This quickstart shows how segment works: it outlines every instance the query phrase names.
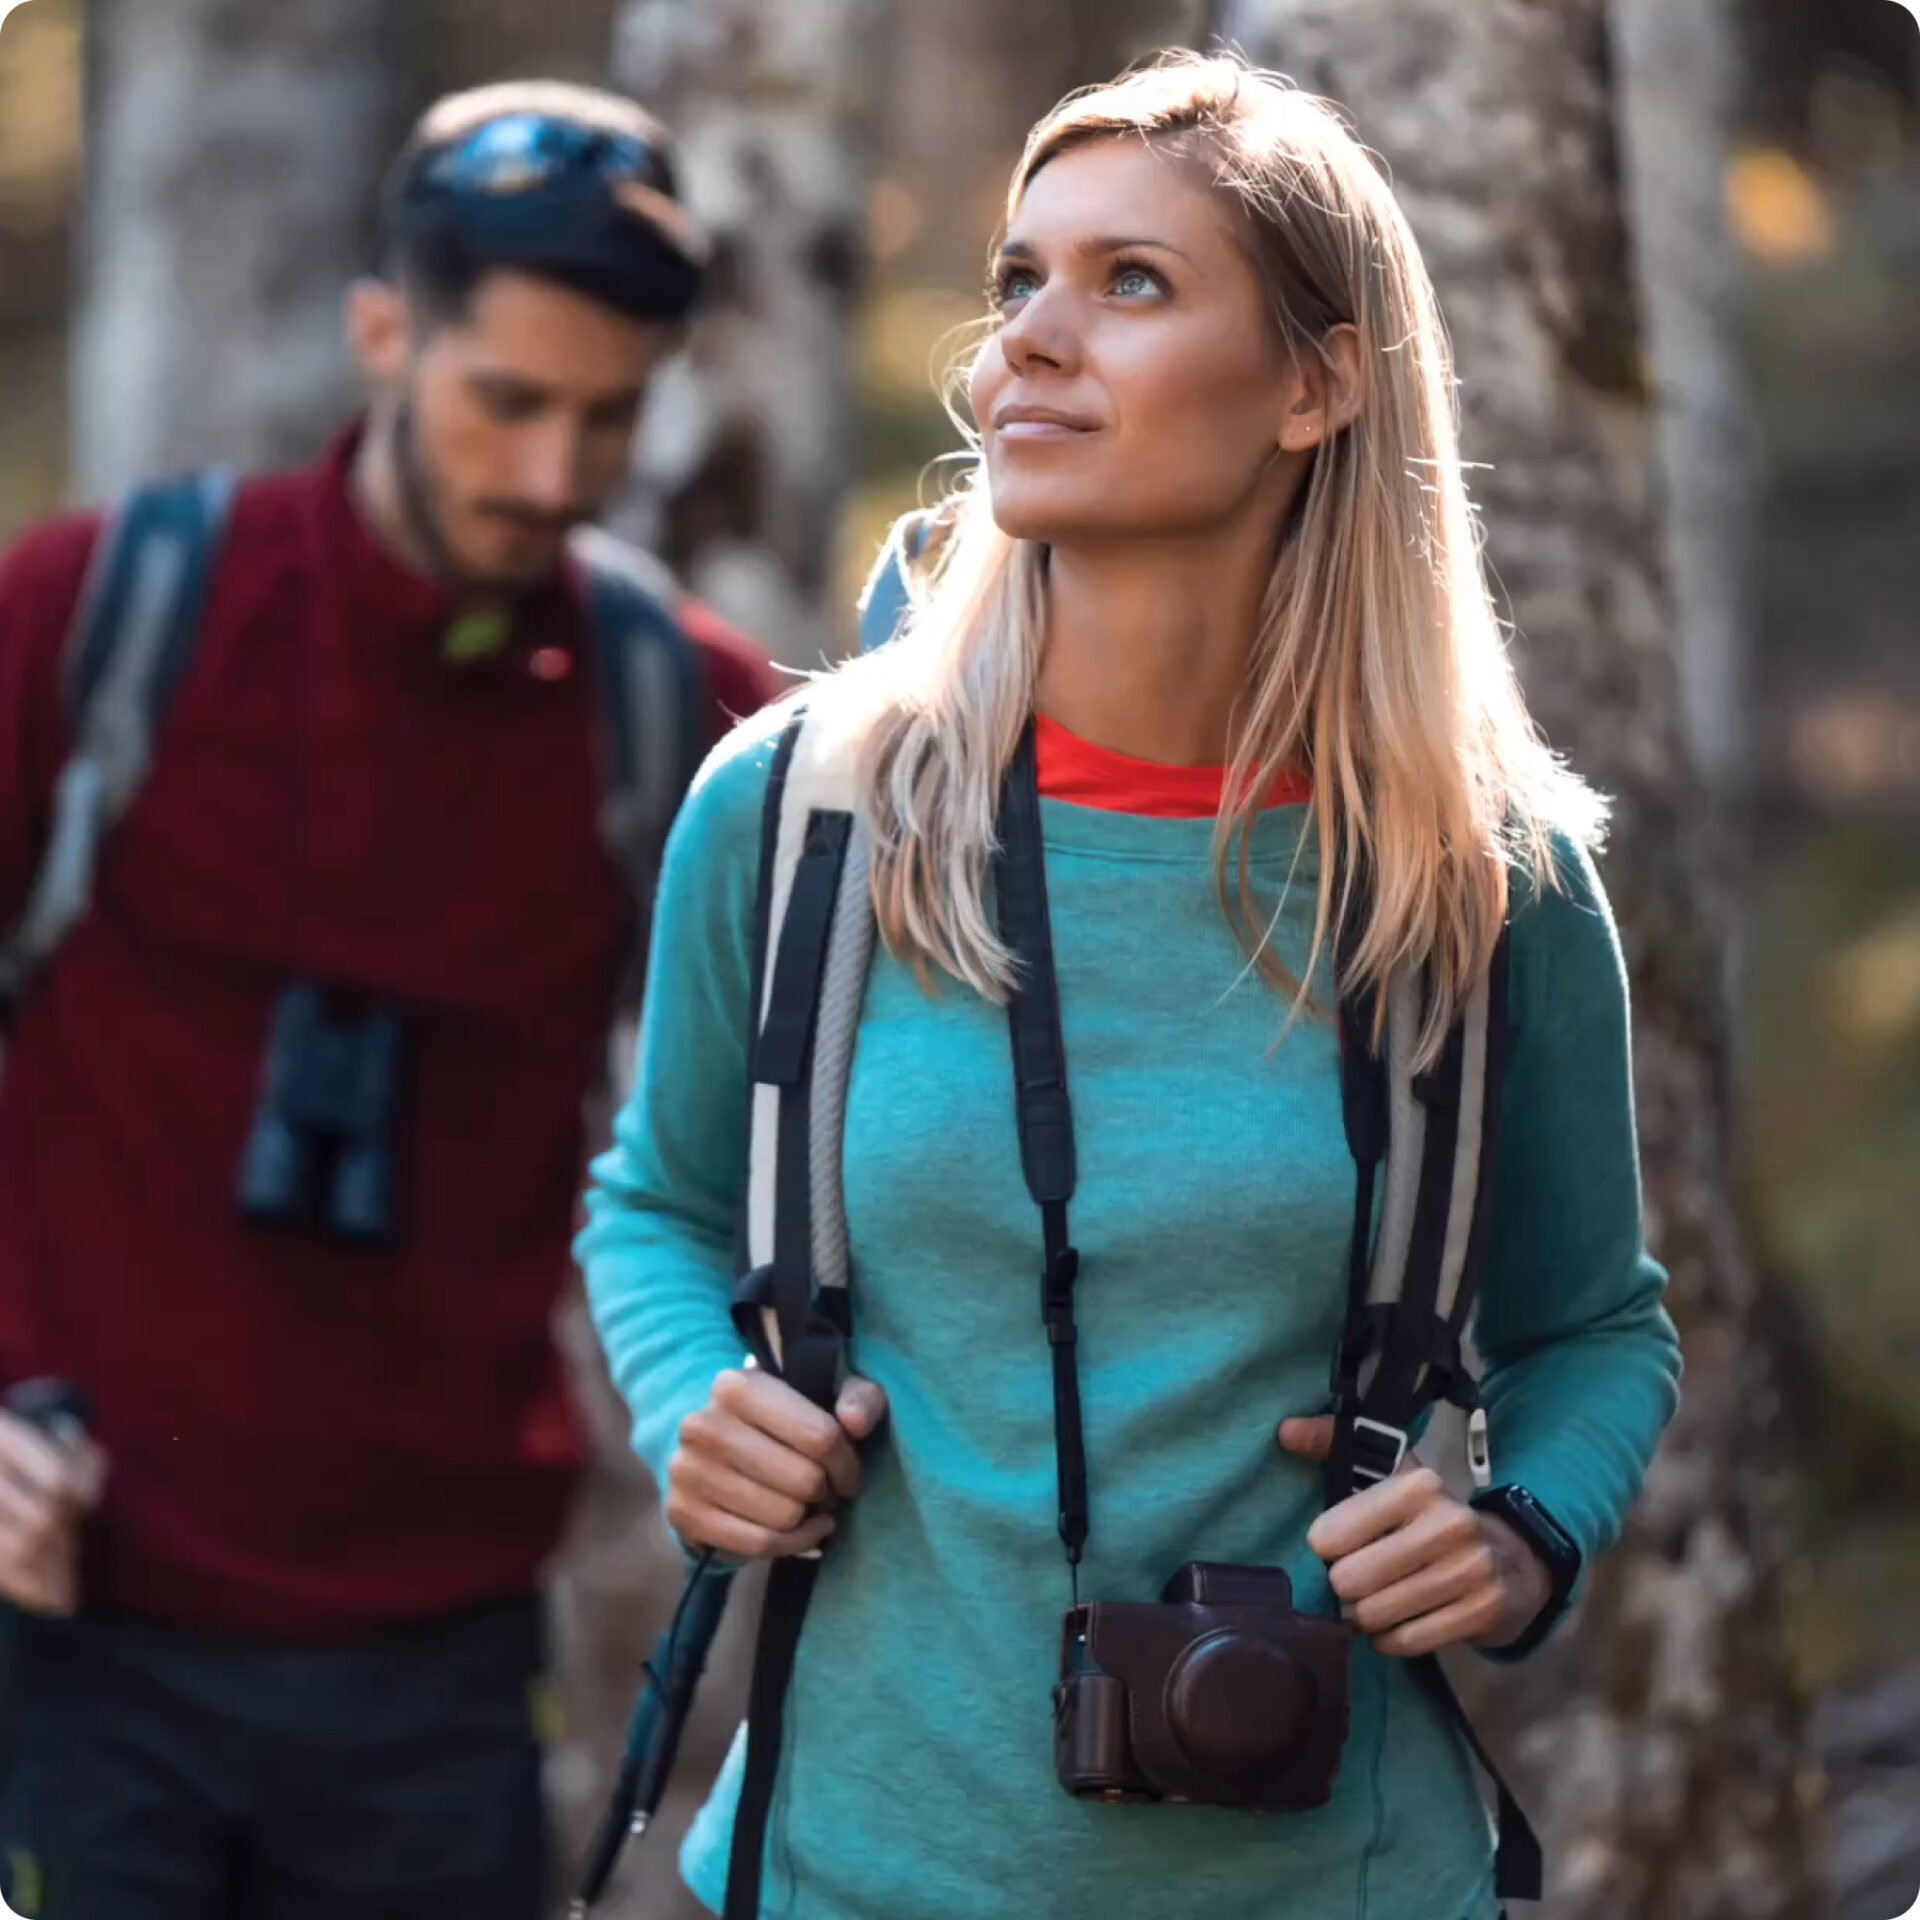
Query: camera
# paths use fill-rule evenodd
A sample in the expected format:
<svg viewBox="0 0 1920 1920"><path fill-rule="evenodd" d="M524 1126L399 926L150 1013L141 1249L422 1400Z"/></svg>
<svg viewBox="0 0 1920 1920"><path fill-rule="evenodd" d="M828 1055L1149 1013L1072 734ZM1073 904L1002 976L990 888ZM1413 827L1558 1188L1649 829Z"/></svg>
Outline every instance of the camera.
<svg viewBox="0 0 1920 1920"><path fill-rule="evenodd" d="M236 1196L242 1216L257 1226L302 1231L358 1247L391 1248L401 1239L397 1138L405 1056L406 1025L399 1010L386 1002L298 981L284 991L272 1019L261 1103L243 1152Z"/></svg>
<svg viewBox="0 0 1920 1920"><path fill-rule="evenodd" d="M1064 1789L1078 1798L1199 1804L1276 1812L1309 1810L1330 1799L1350 1725L1352 1627L1295 1611L1291 1579L1281 1570L1192 1562L1170 1580L1159 1603L1089 1603L1065 1615L1060 1679L1054 1694L1056 1771Z"/></svg>

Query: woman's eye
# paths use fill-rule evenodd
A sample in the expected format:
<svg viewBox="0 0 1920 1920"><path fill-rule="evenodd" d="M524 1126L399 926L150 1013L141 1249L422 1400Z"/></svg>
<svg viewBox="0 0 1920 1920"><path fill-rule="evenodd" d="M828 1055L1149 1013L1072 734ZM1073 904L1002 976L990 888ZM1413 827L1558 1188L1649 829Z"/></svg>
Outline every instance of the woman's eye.
<svg viewBox="0 0 1920 1920"><path fill-rule="evenodd" d="M1011 303L1029 296L1037 285L1037 277L1027 270L1008 270L999 276L994 292L995 303L1003 308Z"/></svg>
<svg viewBox="0 0 1920 1920"><path fill-rule="evenodd" d="M1163 289L1159 276L1148 269L1138 266L1121 266L1116 271L1113 282L1114 292L1128 298L1159 294Z"/></svg>

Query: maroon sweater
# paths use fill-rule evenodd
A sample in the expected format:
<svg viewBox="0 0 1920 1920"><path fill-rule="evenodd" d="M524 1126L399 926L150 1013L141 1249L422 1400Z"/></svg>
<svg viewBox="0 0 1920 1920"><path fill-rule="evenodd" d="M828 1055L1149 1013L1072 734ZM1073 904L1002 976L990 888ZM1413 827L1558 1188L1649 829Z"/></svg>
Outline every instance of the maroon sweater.
<svg viewBox="0 0 1920 1920"><path fill-rule="evenodd" d="M241 490L199 648L145 786L100 863L96 907L34 987L0 1068L0 1381L55 1374L88 1391L112 1465L108 1496L88 1535L88 1602L203 1628L294 1638L333 1638L528 1587L558 1539L581 1453L550 1325L565 1282L584 1150L583 1106L600 1064L627 914L625 892L597 834L596 716L581 658L582 612L571 581L528 610L512 648L478 665L449 666L440 651L451 602L386 556L349 503L347 439L310 473L256 480ZM417 1020L407 1147L408 1244L393 1254L350 1252L245 1226L235 1214L235 1177L257 1099L269 1010L296 974L392 996ZM60 656L99 523L75 517L33 531L0 566L0 921L14 922L37 866L66 739L59 693ZM714 737L777 690L765 657L698 608L688 618L707 658Z"/></svg>

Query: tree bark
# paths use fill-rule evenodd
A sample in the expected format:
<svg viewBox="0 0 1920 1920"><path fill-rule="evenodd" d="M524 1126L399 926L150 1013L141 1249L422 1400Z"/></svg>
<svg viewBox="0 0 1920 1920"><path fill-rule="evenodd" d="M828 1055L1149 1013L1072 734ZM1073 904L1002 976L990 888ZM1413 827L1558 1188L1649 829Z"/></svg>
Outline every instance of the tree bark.
<svg viewBox="0 0 1920 1920"><path fill-rule="evenodd" d="M270 466L308 458L354 401L354 379L342 340L341 299L352 276L369 268L379 176L396 143L405 102L398 9L387 0L278 0L269 8L232 0L92 0L88 10L89 174L81 314L74 372L76 483L82 496L96 498L149 473L207 460Z"/></svg>
<svg viewBox="0 0 1920 1920"><path fill-rule="evenodd" d="M865 272L868 181L884 69L885 9L878 0L700 0L625 0L615 34L615 78L667 118L683 143L686 196L717 239L715 282L689 352L655 394L640 465L635 529L716 604L793 664L814 665L841 652L851 635L851 609L839 604L835 530L852 457L851 338Z"/></svg>
<svg viewBox="0 0 1920 1920"><path fill-rule="evenodd" d="M1639 1100L1650 1237L1667 1266L1689 1365L1683 1402L1625 1540L1601 1567L1582 1617L1521 1673L1463 1672L1546 1842L1554 1920L1758 1920L1813 1912L1796 1790L1798 1719L1782 1648L1783 1519L1768 1435L1777 1398L1763 1349L1755 1288L1728 1195L1725 990L1716 887L1682 701L1672 588L1653 482L1656 429L1635 280L1630 208L1616 132L1620 93L1604 0L1232 0L1220 27L1254 56L1344 104L1385 159L1432 268L1452 331L1490 563L1509 605L1532 707L1556 744L1618 803L1606 869L1633 975ZM1710 187L1682 180L1667 188L1697 203ZM1696 377L1676 356L1672 379Z"/></svg>
<svg viewBox="0 0 1920 1920"><path fill-rule="evenodd" d="M1728 219L1726 186L1741 88L1741 38L1732 0L1700 0L1682 7L1665 0L1614 0L1611 19L1629 220L1638 258L1649 365L1657 395L1664 517L1676 605L1681 716L1695 769L1715 795L1737 801L1750 787L1752 730L1748 689L1753 461L1748 425L1753 412L1739 340L1741 263Z"/></svg>

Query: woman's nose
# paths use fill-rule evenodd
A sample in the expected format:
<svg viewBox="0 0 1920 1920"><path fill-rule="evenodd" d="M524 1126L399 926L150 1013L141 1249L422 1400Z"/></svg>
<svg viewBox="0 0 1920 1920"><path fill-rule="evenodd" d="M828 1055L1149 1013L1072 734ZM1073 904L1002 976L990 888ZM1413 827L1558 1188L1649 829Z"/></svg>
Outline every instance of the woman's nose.
<svg viewBox="0 0 1920 1920"><path fill-rule="evenodd" d="M1044 287L1030 296L1003 324L1000 336L1002 350L1010 368L1017 373L1037 367L1070 372L1077 366L1080 350L1077 331L1064 296Z"/></svg>

